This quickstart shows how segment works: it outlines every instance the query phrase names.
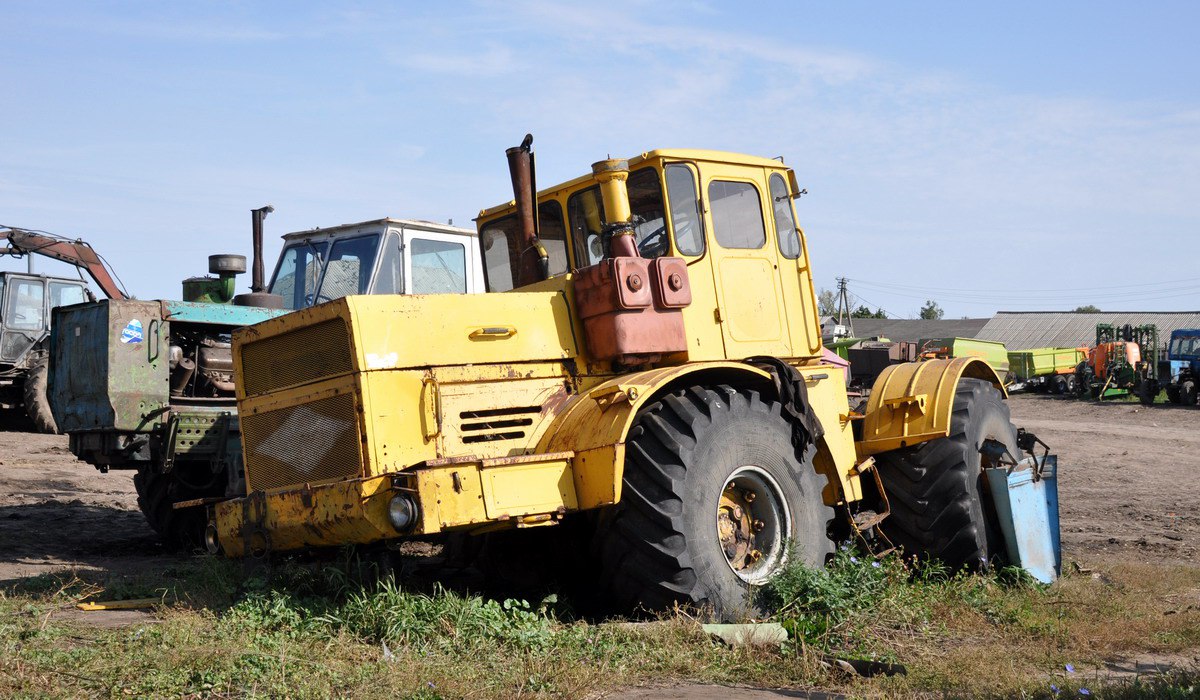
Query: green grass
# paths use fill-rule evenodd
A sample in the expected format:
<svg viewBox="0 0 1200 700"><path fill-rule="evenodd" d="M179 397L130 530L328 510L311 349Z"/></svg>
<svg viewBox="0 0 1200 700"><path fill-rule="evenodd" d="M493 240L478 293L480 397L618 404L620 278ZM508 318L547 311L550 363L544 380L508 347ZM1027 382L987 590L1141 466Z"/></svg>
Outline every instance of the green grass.
<svg viewBox="0 0 1200 700"><path fill-rule="evenodd" d="M772 687L821 687L859 695L903 697L922 690L951 696L1052 697L1052 683L1068 698L1086 686L1095 698L1195 697L1197 676L1186 668L1173 675L1113 682L1095 675L1101 661L1131 651L1167 653L1200 648L1200 612L1187 606L1199 593L1196 569L1182 566L1109 565L1094 574L1071 573L1053 586L1041 586L1012 570L985 575L953 575L936 567L912 567L894 557L880 560L842 549L825 570L791 566L761 592L793 637L781 649L727 648L706 636L689 612L681 611L649 624L580 621L571 616L569 602L553 596L537 601L499 600L366 576L356 562L280 566L268 574L247 575L235 564L203 557L150 575L112 579L88 575L37 576L0 593L0 697L132 697L582 697L626 686L690 681ZM164 601L152 617L120 629L100 629L83 613L68 614L78 600L154 597ZM904 663L909 675L857 680L823 664L830 656ZM1068 662L1079 669L1075 675L1063 671Z"/></svg>

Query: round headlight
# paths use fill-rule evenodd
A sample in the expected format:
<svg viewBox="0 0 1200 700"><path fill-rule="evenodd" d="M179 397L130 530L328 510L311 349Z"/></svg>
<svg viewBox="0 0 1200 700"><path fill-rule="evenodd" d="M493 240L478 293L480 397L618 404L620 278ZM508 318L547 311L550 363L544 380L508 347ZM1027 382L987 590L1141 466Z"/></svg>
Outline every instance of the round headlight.
<svg viewBox="0 0 1200 700"><path fill-rule="evenodd" d="M217 527L214 523L209 523L206 528L204 534L204 541L206 549L209 554L215 555L220 552L220 546Z"/></svg>
<svg viewBox="0 0 1200 700"><path fill-rule="evenodd" d="M389 503L388 514L390 522L397 531L402 533L412 529L417 519L417 507L410 495L400 494L393 497Z"/></svg>

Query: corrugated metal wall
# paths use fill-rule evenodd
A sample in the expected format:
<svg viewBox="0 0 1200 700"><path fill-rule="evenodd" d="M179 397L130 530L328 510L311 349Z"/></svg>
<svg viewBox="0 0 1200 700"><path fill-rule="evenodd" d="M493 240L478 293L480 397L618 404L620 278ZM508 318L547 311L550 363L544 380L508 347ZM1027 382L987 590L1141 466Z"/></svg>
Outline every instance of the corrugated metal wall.
<svg viewBox="0 0 1200 700"><path fill-rule="evenodd" d="M1009 351L1046 347L1075 347L1092 345L1095 340L1095 327L1099 322L1121 326L1127 324L1135 326L1152 324L1157 326L1160 338L1164 342L1169 338L1171 331L1184 328L1200 329L1200 312L1146 312L1080 313L1058 312L999 312L978 332L977 338L1004 342Z"/></svg>

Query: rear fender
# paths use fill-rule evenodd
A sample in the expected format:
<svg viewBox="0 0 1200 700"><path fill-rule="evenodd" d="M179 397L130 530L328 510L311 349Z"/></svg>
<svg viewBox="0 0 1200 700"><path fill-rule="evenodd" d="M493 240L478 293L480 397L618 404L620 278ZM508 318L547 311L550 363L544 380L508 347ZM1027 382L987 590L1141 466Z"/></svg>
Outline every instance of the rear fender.
<svg viewBox="0 0 1200 700"><path fill-rule="evenodd" d="M956 391L961 378L976 378L992 383L1006 399L1007 393L999 376L986 362L977 358L954 358L893 365L884 370L874 383L863 422L862 440L857 443L859 458L910 446L948 436Z"/></svg>

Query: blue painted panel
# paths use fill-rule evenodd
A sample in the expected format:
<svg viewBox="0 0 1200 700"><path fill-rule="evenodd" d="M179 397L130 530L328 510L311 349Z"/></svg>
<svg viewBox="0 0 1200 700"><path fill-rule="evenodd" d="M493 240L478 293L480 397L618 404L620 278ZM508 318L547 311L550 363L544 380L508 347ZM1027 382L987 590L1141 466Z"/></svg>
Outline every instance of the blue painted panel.
<svg viewBox="0 0 1200 700"><path fill-rule="evenodd" d="M1023 461L1009 474L1005 468L985 469L998 518L1005 538L1010 562L1026 570L1039 582L1048 583L1055 581L1061 572L1061 550L1056 457L1052 455L1044 458L1039 478L1035 478L1035 472L1029 459Z"/></svg>
<svg viewBox="0 0 1200 700"><path fill-rule="evenodd" d="M164 320L175 322L186 322L227 325L233 327L252 325L289 312L285 309L269 309L232 305L177 301L161 301Z"/></svg>

